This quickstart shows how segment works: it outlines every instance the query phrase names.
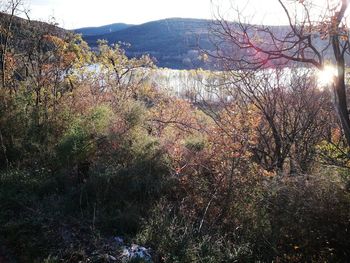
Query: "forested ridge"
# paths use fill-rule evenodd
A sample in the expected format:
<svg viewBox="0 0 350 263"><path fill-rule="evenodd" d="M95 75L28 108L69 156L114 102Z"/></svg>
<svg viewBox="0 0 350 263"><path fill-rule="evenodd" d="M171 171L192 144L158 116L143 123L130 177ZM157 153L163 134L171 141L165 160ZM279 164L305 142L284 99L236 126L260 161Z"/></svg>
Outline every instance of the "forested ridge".
<svg viewBox="0 0 350 263"><path fill-rule="evenodd" d="M180 18L169 18L160 20L148 22L140 25L122 25L122 27L110 25L94 28L86 28L73 30L78 33L81 33L84 40L93 48L98 45L98 40L106 40L110 43L123 43L128 57L137 57L143 54L149 54L156 59L156 66L174 69L195 69L202 68L214 70L223 70L220 60L216 60L214 55L210 61L202 61L202 52L214 54L219 50L223 52L240 55L244 54L245 50L231 45L220 45L220 40L222 25L212 20ZM318 37L319 32L313 32L312 37L315 46L319 49L325 49L324 52L327 59L332 59L330 48L327 48L327 44ZM284 25L280 26L269 26L269 29L280 38L289 33L289 26ZM272 41L268 34L263 33L265 27L261 26L247 25L244 26L250 26L259 28L261 32L255 36L267 44ZM231 28L240 28L239 22L228 21L227 26ZM306 48L305 52L310 52Z"/></svg>
<svg viewBox="0 0 350 263"><path fill-rule="evenodd" d="M218 61L222 71L192 70L183 75L183 93L178 97L154 77L162 70L149 55L141 54L137 57L128 57L121 45L103 40L92 50L82 37L51 24L21 19L16 16L21 9L20 0L11 1L0 20L0 262L348 262L350 255L350 167L347 116L343 115L347 100L348 82L344 50L334 56L341 74L330 75L330 83L321 83L317 69L324 69L323 53L317 56L317 48L299 27L291 31L295 35L282 45L266 48L265 42L256 41L256 35L245 34L255 26L242 23L230 29L223 21L216 21L214 35L216 40L221 27L221 41L216 46L219 52L201 52L201 62ZM324 33L324 28L315 28L324 41L333 40L333 47L349 48L346 28L339 24L339 32ZM274 35L265 28L260 34ZM237 49L243 50L240 54L228 52ZM343 15L338 9L333 18ZM282 40L277 36L274 43Z"/></svg>

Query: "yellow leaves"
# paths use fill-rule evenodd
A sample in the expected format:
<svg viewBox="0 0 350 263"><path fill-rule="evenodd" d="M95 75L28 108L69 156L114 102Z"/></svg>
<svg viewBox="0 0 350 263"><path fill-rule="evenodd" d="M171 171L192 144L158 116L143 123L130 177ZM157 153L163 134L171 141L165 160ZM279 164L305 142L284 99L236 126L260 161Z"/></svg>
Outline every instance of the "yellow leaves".
<svg viewBox="0 0 350 263"><path fill-rule="evenodd" d="M56 36L50 35L44 35L43 38L44 40L48 41L48 42L53 44L57 47L60 48L64 48L66 45L65 41L62 39Z"/></svg>
<svg viewBox="0 0 350 263"><path fill-rule="evenodd" d="M95 63L99 65L100 71L105 78L109 85L115 90L119 90L126 86L131 86L128 84L133 84L141 82L144 80L145 74L145 69L155 68L152 61L149 56L145 55L139 58L132 58L130 59L126 56L125 51L119 44L116 44L109 46L106 41L99 41L99 48L96 57Z"/></svg>
<svg viewBox="0 0 350 263"><path fill-rule="evenodd" d="M46 51L46 56L51 57L47 61L48 64L52 64L56 68L60 69L64 71L70 68L86 66L86 64L91 62L92 53L86 42L83 41L80 36L72 35L68 36L64 39L56 36L50 35L44 35L43 37L44 43L49 45L48 51Z"/></svg>
<svg viewBox="0 0 350 263"><path fill-rule="evenodd" d="M276 171L268 171L264 169L260 169L262 170L260 172L263 177L275 177L277 175Z"/></svg>

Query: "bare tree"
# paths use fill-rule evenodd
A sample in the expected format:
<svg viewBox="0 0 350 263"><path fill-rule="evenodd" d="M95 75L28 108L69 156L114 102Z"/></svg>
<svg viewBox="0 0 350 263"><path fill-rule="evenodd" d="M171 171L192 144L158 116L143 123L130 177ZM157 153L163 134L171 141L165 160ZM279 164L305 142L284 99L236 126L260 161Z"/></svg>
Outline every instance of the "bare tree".
<svg viewBox="0 0 350 263"><path fill-rule="evenodd" d="M1 82L1 86L3 89L6 88L6 81L7 77L6 74L6 70L7 52L9 48L10 41L12 34L12 26L13 20L19 9L22 3L22 0L10 0L8 1L0 1L1 7L0 12L3 12L7 14L0 17L0 62ZM6 167L9 168L9 161L7 155L7 149L5 144L2 130L0 129L0 141L1 145L2 153L6 162ZM6 103L3 104L6 105Z"/></svg>
<svg viewBox="0 0 350 263"><path fill-rule="evenodd" d="M253 149L254 155L256 160L269 170L278 170L282 171L288 158L290 162L290 171L293 172L299 171L306 172L312 162L315 155L315 146L324 139L326 130L328 125L329 104L330 100L327 92L318 90L314 80L307 71L302 71L286 69L284 70L275 69L273 70L266 70L242 79L242 85L235 86L243 96L246 101L254 105L259 111L261 115L261 122L257 129L258 130L259 142Z"/></svg>
<svg viewBox="0 0 350 263"><path fill-rule="evenodd" d="M315 0L294 0L289 2L294 2L302 12L302 16L293 13L286 0L277 0L276 4L281 6L289 25L285 27L254 25L243 22L243 16L242 12L237 12L237 19L235 23L229 22L221 16L216 20L212 32L214 36L217 52L211 53L213 57L219 60L226 69L256 70L268 67L283 67L292 63L302 64L307 67L312 66L322 70L327 59L331 59L336 64L337 72L332 85L334 93L334 104L346 138L348 146L350 146L350 124L345 79L345 59L349 52L349 31L345 22L345 15L349 0L327 1L328 5L324 8L324 12L317 17L315 15Z"/></svg>
<svg viewBox="0 0 350 263"><path fill-rule="evenodd" d="M216 85L212 83L210 91L215 98L214 102L202 99L203 110L213 117L216 124L230 134L233 126L224 124L229 120L221 119L216 112L225 112L226 116L235 116L237 110L248 117L250 110L256 112L258 124L255 129L257 141L249 147L253 155L253 160L260 164L268 171L301 172L306 172L313 162L316 155L316 145L327 138L327 131L332 123L329 116L332 115L330 93L326 90L319 90L311 70L291 68L286 69L265 69L258 72L246 72L228 71L219 73L215 78L220 78ZM290 162L290 169L285 169L288 161ZM232 112L232 104L236 105L235 111Z"/></svg>
<svg viewBox="0 0 350 263"><path fill-rule="evenodd" d="M13 36L16 32L13 32L12 29L14 21L17 15L23 13L27 15L27 11L24 7L24 0L2 0L0 3L2 7L0 11L4 13L0 18L0 61L1 81L2 87L5 88L6 86L6 79L7 81L6 70L7 54L10 47L10 43Z"/></svg>

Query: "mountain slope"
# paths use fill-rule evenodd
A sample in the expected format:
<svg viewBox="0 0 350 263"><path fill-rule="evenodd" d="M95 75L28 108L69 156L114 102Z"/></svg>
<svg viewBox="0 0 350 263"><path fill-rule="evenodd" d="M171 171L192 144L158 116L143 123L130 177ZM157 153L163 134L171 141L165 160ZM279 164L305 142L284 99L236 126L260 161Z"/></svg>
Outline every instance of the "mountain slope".
<svg viewBox="0 0 350 263"><path fill-rule="evenodd" d="M223 41L214 37L213 35L209 36L210 29L215 30L215 26L211 20L198 19L170 18L138 25L130 25L118 23L94 28L82 28L75 31L82 33L84 38L93 49L97 46L97 40L101 39L105 39L111 44L120 42L131 44L131 47L126 47L126 52L129 57L137 57L145 54L149 54L156 59L157 66L175 69L191 69L195 68L218 69L222 69L213 59L205 63L200 59L201 55L200 49L215 53L217 48L213 43L220 45L220 52L228 57L233 56L237 58L241 58L245 50L240 50L229 41ZM63 36L72 32L56 26L41 22L31 21L17 17L14 17L12 28L12 46L19 51L31 48L37 40L37 35L51 34ZM282 38L290 29L286 26L274 26L270 29ZM317 38L312 39L317 49L322 50L327 45L327 41L322 41ZM7 28L9 16L0 12L0 23L1 27ZM262 35L261 38L265 45L269 45L271 39ZM328 48L324 54L325 59L331 59L331 50ZM4 41L3 36L0 29L0 44ZM233 22L232 27L237 26ZM106 32L101 35L100 32ZM110 31L114 32L106 33Z"/></svg>
<svg viewBox="0 0 350 263"><path fill-rule="evenodd" d="M11 36L8 41L9 46L18 52L25 50L29 50L35 48L36 43L39 41L38 37L47 34L63 37L71 32L55 25L39 21L29 20L15 16L12 17L10 34ZM4 44L6 36L5 33L9 27L11 18L11 16L7 14L0 12L0 45Z"/></svg>
<svg viewBox="0 0 350 263"><path fill-rule="evenodd" d="M127 49L127 54L131 56L138 56L142 54L147 53L156 58L158 66L162 67L177 68L194 68L200 66L201 62L198 60L199 52L199 47L209 49L213 48L208 38L208 27L210 24L210 20L192 19L173 18L150 22L141 25L133 26L127 28L119 31L107 34L89 36L87 35L83 36L90 46L95 47L98 39L104 39L111 43L115 43L122 42L131 44L131 47Z"/></svg>

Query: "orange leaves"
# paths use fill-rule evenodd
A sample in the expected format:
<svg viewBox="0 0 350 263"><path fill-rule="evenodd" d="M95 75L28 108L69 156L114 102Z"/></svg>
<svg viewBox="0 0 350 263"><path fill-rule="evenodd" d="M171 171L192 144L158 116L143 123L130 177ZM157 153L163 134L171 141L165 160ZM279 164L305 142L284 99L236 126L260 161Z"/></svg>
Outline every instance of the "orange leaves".
<svg viewBox="0 0 350 263"><path fill-rule="evenodd" d="M181 131L186 132L191 132L198 129L199 127L194 108L190 104L183 100L175 98L166 98L158 101L156 106L151 109L150 114L150 120L154 122L158 135L161 135L164 131L165 133L167 128L174 128L177 132Z"/></svg>
<svg viewBox="0 0 350 263"><path fill-rule="evenodd" d="M75 53L71 51L67 51L62 54L61 60L60 67L65 68L66 68L73 64L74 62L77 58L76 54Z"/></svg>
<svg viewBox="0 0 350 263"><path fill-rule="evenodd" d="M197 159L202 155L204 136L200 136L201 134L200 130L203 123L203 117L196 108L190 105L187 101L176 98L166 97L161 96L155 102L155 106L150 109L148 116L149 116L148 120L152 128L152 134L158 138L162 146L169 158L174 175L187 175L192 173L191 169L202 160Z"/></svg>
<svg viewBox="0 0 350 263"><path fill-rule="evenodd" d="M343 136L339 127L335 128L333 128L331 132L331 141L335 143L337 143L342 140L342 138Z"/></svg>
<svg viewBox="0 0 350 263"><path fill-rule="evenodd" d="M9 52L6 53L5 62L5 68L7 79L7 81L9 81L11 80L16 69L16 60L14 54L13 54Z"/></svg>
<svg viewBox="0 0 350 263"><path fill-rule="evenodd" d="M75 64L80 62L79 60L86 59L82 55L85 48L84 43L80 44L80 48L78 44L81 39L75 37L71 38L63 39L59 37L51 35L43 35L44 45L48 45L48 50L45 55L49 57L46 60L46 64L52 65L52 69L65 71L70 68L74 67ZM49 67L45 68L49 70Z"/></svg>
<svg viewBox="0 0 350 263"><path fill-rule="evenodd" d="M345 20L344 22L344 13L342 10L342 6L341 1L334 1L327 4L331 5L327 7L327 15L323 17L322 21L314 22L312 26L315 30L315 31L319 33L321 39L324 40L332 36L337 36L343 41L348 41L349 29Z"/></svg>
<svg viewBox="0 0 350 263"><path fill-rule="evenodd" d="M274 171L269 171L262 169L261 168L260 172L263 177L272 177L276 176L277 173Z"/></svg>
<svg viewBox="0 0 350 263"><path fill-rule="evenodd" d="M257 136L256 133L256 128L260 121L260 118L256 111L252 108L245 112L244 112L235 105L230 105L223 110L219 116L219 125L214 126L213 130L212 135L210 139L212 143L217 149L223 153L227 153L231 157L235 158L246 157L250 157L249 147L256 143Z"/></svg>
<svg viewBox="0 0 350 263"><path fill-rule="evenodd" d="M53 44L56 48L64 48L66 44L64 40L56 36L50 35L44 35L43 38L43 40L47 41L49 44Z"/></svg>

